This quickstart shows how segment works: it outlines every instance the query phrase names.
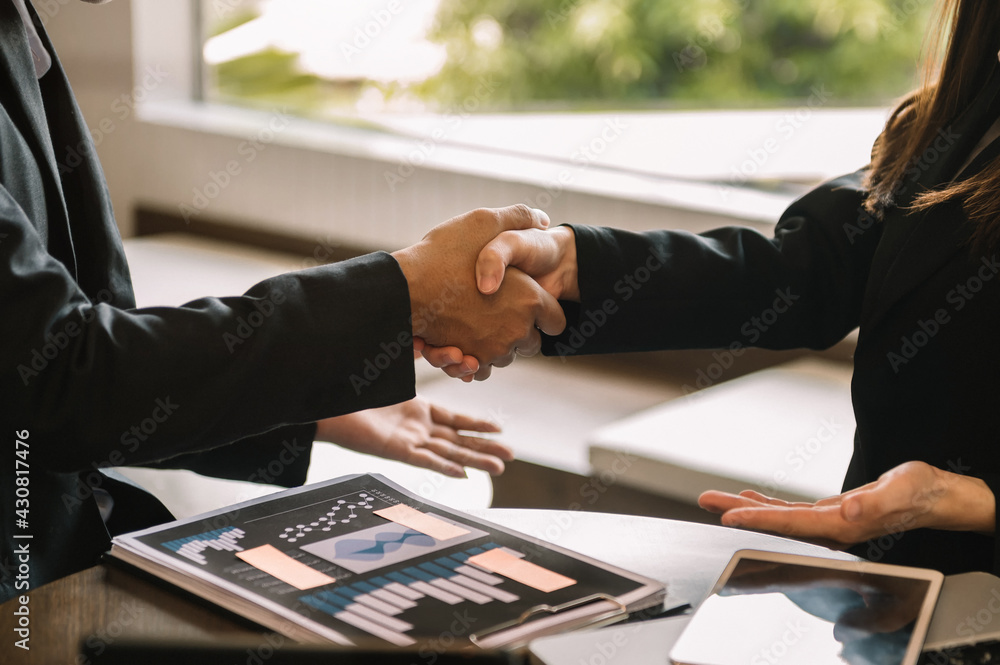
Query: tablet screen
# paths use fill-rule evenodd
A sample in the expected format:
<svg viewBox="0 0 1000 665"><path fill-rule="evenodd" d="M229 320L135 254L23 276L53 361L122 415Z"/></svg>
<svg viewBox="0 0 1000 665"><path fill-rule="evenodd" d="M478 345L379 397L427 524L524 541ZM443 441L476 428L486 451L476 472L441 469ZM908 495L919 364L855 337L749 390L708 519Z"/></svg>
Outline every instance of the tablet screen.
<svg viewBox="0 0 1000 665"><path fill-rule="evenodd" d="M917 622L933 583L927 579L877 574L863 566L832 569L813 565L741 558L721 585L699 608L671 655L675 662L696 665L775 665L779 663L808 663L812 665L901 665L911 661L918 648L910 648Z"/></svg>

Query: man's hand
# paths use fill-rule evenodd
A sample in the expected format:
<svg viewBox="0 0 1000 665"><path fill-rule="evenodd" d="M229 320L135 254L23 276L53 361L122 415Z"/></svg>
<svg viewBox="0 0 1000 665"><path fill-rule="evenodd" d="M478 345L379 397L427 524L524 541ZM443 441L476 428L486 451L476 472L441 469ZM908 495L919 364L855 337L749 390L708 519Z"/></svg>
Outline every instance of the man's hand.
<svg viewBox="0 0 1000 665"><path fill-rule="evenodd" d="M485 470L495 476L504 472L504 462L514 459L509 448L493 440L461 434L461 431L487 432L496 433L500 428L490 422L452 413L418 397L410 401L378 409L372 409L323 420L317 423L316 439L331 442L356 451L379 456L434 470L453 477L465 477L464 466Z"/></svg>
<svg viewBox="0 0 1000 665"><path fill-rule="evenodd" d="M920 528L991 533L995 530L995 500L991 490L982 480L941 470L922 462L906 462L886 472L876 481L848 492L813 503L791 503L746 490L737 495L714 491L705 492L699 498L699 505L713 512L722 513L722 525L746 528L794 537L841 549L882 535Z"/></svg>
<svg viewBox="0 0 1000 665"><path fill-rule="evenodd" d="M476 210L454 218L434 228L417 244L394 253L409 284L414 336L422 339L417 345L451 345L476 358L480 371L490 365L502 367L513 361L515 354L532 355L540 349L541 340L536 326L548 334L557 334L565 328L565 317L556 299L521 271L510 269L503 287L488 295L480 293L474 281L476 259L486 244L505 231L520 229L542 229L548 225L548 217L542 212L520 204L505 208Z"/></svg>
<svg viewBox="0 0 1000 665"><path fill-rule="evenodd" d="M558 299L579 301L580 297L577 276L575 235L570 227L559 227L548 231L537 228L504 232L488 243L480 253L476 263L477 286L482 294L493 294L500 288L509 267L515 268L533 278L547 293ZM420 349L429 363L444 370L448 375L465 381L482 380L490 376L490 367L481 368L474 358L463 354L463 350L454 346L444 347L420 344Z"/></svg>

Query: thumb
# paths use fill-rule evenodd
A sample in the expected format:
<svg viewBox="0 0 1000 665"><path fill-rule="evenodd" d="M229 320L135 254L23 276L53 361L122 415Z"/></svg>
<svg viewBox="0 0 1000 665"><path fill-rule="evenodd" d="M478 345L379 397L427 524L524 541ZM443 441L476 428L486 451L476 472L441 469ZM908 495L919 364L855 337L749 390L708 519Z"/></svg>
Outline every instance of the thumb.
<svg viewBox="0 0 1000 665"><path fill-rule="evenodd" d="M503 281L506 269L509 265L520 265L531 256L530 246L523 234L515 232L503 232L487 244L481 251L477 259L476 268L477 285L481 293L488 295L497 291Z"/></svg>
<svg viewBox="0 0 1000 665"><path fill-rule="evenodd" d="M524 204L518 204L494 210L499 227L498 232L509 230L520 230L533 228L542 229L548 228L550 224L549 216L542 210L530 207Z"/></svg>
<svg viewBox="0 0 1000 665"><path fill-rule="evenodd" d="M536 326L544 333L551 336L559 335L565 330L567 323L564 311L562 307L554 297L543 289L538 287L540 291L541 305L536 316Z"/></svg>
<svg viewBox="0 0 1000 665"><path fill-rule="evenodd" d="M842 518L849 522L859 522L865 520L880 519L884 513L891 511L894 507L891 496L886 497L884 491L880 492L877 490L885 488L870 487L851 492L845 496L841 503L840 511Z"/></svg>

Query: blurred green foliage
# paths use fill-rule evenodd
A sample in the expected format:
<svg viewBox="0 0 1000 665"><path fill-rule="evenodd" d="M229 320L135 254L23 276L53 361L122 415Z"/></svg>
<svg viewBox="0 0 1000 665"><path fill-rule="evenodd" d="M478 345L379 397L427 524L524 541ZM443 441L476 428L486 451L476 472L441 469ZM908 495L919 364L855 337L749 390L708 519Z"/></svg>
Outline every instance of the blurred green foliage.
<svg viewBox="0 0 1000 665"><path fill-rule="evenodd" d="M301 72L298 67L298 54L267 47L263 50L216 65L213 72L216 83L215 92L221 99L236 100L252 105L266 107L288 107L305 111L313 110L325 102L324 95L325 81L315 75Z"/></svg>
<svg viewBox="0 0 1000 665"><path fill-rule="evenodd" d="M537 108L555 104L575 107L626 106L745 106L808 98L818 86L830 92L833 104L887 104L917 84L917 66L924 30L934 4L933 0L443 0L431 38L447 47L448 59L440 73L416 87L419 96L447 107L478 99L478 108ZM484 81L496 88L484 98Z"/></svg>

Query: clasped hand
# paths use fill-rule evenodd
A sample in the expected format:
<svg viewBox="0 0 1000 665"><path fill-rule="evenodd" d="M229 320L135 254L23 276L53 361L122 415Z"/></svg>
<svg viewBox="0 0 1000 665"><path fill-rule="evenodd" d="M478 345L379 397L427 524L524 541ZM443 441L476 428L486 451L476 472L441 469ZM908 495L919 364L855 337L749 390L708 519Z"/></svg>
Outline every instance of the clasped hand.
<svg viewBox="0 0 1000 665"><path fill-rule="evenodd" d="M561 333L567 322L557 299L559 292L548 275L538 273L538 266L524 261L532 276L516 268L504 269L521 243L521 235L547 237L548 218L544 212L521 205L495 209L479 209L454 218L434 228L417 244L394 253L409 284L415 349L423 351L433 365L450 368L452 376L487 378L490 366L502 367L511 363L517 355L535 355L542 344L539 330L551 335ZM490 288L482 289L477 285L477 273L481 282L490 281ZM502 263L484 262L484 257L497 257Z"/></svg>
<svg viewBox="0 0 1000 665"><path fill-rule="evenodd" d="M541 339L535 327L524 330L524 314L534 314L536 327L550 335L558 334L566 327L565 317L557 300L579 300L574 233L568 226L548 230L548 218L543 212L519 206L488 211L474 211L435 228L423 241L431 251L435 245L455 247L446 271L456 271L430 305L418 305L417 300L425 302L426 295L418 295L414 302L414 320L415 350L420 351L429 363L464 381L483 380L490 376L492 366L503 367L511 363L516 355L532 355L539 350ZM492 304L497 316L449 310L448 315L465 321L437 321L443 299L440 295L460 283L468 302ZM472 222L477 232L457 243L454 234ZM476 336L492 333L492 347ZM503 343L512 338L514 342L503 349ZM468 287L463 280L464 274L469 276ZM408 257L395 255L401 262Z"/></svg>

